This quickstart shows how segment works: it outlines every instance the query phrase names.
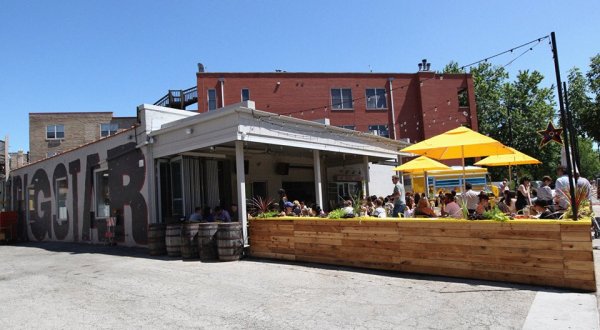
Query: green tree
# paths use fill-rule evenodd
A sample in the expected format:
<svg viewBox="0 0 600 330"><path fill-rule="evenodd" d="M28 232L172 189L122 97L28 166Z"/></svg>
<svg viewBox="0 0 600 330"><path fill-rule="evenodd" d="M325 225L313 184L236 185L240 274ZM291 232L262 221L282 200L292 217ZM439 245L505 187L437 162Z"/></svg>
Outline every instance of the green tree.
<svg viewBox="0 0 600 330"><path fill-rule="evenodd" d="M568 74L568 90L567 97L569 105L569 109L572 116L573 125L576 131L585 136L593 138L594 132L596 130L598 119L595 118L593 103L591 98L588 94L589 90L586 79L580 69L575 67L570 70Z"/></svg>
<svg viewBox="0 0 600 330"><path fill-rule="evenodd" d="M600 177L600 159L597 152L594 149L592 140L588 138L580 137L578 139L578 147L580 158L581 163L581 167L579 171L582 176L588 178L593 178Z"/></svg>
<svg viewBox="0 0 600 330"><path fill-rule="evenodd" d="M504 68L485 62L469 69L473 77L477 109L477 117L480 132L498 140L540 160L544 164L533 166L519 166L518 171L521 175L525 175L535 178L552 174L560 161L560 146L552 143L547 145L543 148L539 147L540 136L536 132L545 128L548 122L553 122L555 105L553 89L539 86L544 78L540 71L520 71L515 80L511 82L508 74ZM505 167L489 168L493 178L498 179L508 176L508 169ZM457 73L462 71L456 62L452 62L444 68L444 73Z"/></svg>
<svg viewBox="0 0 600 330"><path fill-rule="evenodd" d="M588 79L589 86L589 90L595 95L594 101L589 111L589 118L588 118L591 127L588 127L588 131L586 132L596 143L600 142L600 125L596 124L600 122L600 53L591 58L590 65L590 69L586 75Z"/></svg>

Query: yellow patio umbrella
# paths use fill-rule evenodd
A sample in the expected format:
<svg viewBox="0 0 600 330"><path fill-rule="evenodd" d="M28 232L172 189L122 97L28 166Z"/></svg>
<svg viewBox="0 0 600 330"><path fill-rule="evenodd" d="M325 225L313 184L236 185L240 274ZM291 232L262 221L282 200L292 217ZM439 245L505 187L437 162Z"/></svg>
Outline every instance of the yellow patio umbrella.
<svg viewBox="0 0 600 330"><path fill-rule="evenodd" d="M421 156L394 168L393 171L398 171L410 173L423 173L424 175L425 191L428 195L429 186L428 182L427 171L438 170L448 170L452 168L444 164L434 160L425 156Z"/></svg>
<svg viewBox="0 0 600 330"><path fill-rule="evenodd" d="M436 170L447 170L451 168L444 164L434 160L425 156L421 156L408 162L394 168L393 171L399 171L413 173L419 173L427 171Z"/></svg>
<svg viewBox="0 0 600 330"><path fill-rule="evenodd" d="M463 168L465 168L464 163L465 158L489 156L492 155L511 154L513 152L501 143L494 139L474 131L466 127L461 126L423 141L410 146L401 150L403 152L418 154L440 160L453 159L461 159ZM463 170L463 190L466 175Z"/></svg>
<svg viewBox="0 0 600 330"><path fill-rule="evenodd" d="M511 173L511 166L516 165L541 164L540 161L517 150L513 148L508 147L512 152L511 154L495 155L489 156L479 161L474 165L483 166L509 166L509 180L512 180Z"/></svg>

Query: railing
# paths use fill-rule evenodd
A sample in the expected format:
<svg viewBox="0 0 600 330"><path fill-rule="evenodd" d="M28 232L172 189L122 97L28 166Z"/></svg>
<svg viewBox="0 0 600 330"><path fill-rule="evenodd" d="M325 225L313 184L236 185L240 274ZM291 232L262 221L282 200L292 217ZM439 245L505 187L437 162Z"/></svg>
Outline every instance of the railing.
<svg viewBox="0 0 600 330"><path fill-rule="evenodd" d="M197 86L183 90L169 90L168 94L167 94L157 101L154 105L173 108L180 109L184 109L188 106L197 102L198 98Z"/></svg>

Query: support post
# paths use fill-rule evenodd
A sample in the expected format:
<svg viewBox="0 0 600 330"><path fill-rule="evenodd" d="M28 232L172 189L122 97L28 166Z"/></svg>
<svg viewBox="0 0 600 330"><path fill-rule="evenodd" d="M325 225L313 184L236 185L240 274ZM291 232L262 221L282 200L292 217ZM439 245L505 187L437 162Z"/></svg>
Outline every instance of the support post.
<svg viewBox="0 0 600 330"><path fill-rule="evenodd" d="M363 158L363 167L364 177L362 181L363 181L363 193L365 199L369 196L370 196L369 187L370 178L369 173L369 160L368 156L364 155Z"/></svg>
<svg viewBox="0 0 600 330"><path fill-rule="evenodd" d="M314 173L315 187L315 194L316 204L320 206L323 210L324 205L323 204L323 200L321 171L320 150L313 150Z"/></svg>
<svg viewBox="0 0 600 330"><path fill-rule="evenodd" d="M248 245L247 224L248 220L247 218L246 195L245 175L244 168L244 158L243 141L238 140L235 141L236 163L236 171L238 206L238 218L242 225L242 230L244 245Z"/></svg>
<svg viewBox="0 0 600 330"><path fill-rule="evenodd" d="M569 139L572 132L569 132L569 128L564 103L564 97L560 73L558 55L555 35L555 31L551 33L552 50L557 84L557 88L561 121L565 138L564 140L564 144L566 156L569 185L569 190L571 198L571 203L573 219L577 221L578 212L575 193L575 183L573 179L573 166Z"/></svg>

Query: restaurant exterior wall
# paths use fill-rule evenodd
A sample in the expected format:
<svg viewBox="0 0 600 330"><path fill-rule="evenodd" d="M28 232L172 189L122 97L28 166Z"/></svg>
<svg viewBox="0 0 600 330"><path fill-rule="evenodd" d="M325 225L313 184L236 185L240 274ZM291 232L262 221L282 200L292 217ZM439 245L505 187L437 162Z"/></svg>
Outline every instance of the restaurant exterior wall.
<svg viewBox="0 0 600 330"><path fill-rule="evenodd" d="M102 210L110 216L116 216L115 241L125 246L142 246L147 244L147 226L149 218L148 187L149 182L147 170L152 161L146 159L146 148L143 143L139 146L136 142L136 130L132 129L15 170L11 174L11 202L13 210L19 211L20 217L19 221L21 230L26 239L37 241L53 241L98 243L104 241L107 232L106 217L97 214L99 200L108 204ZM96 197L99 185L98 174L107 174L105 183L110 195L105 196L103 201ZM58 191L64 192L66 187L66 199Z"/></svg>
<svg viewBox="0 0 600 330"><path fill-rule="evenodd" d="M251 256L256 257L300 261L446 276L500 281L560 287L586 291L596 291L596 283L589 221L564 221L518 220L506 222L484 221L416 219L381 220L361 219L331 220L327 219L286 217L250 220L249 237Z"/></svg>

